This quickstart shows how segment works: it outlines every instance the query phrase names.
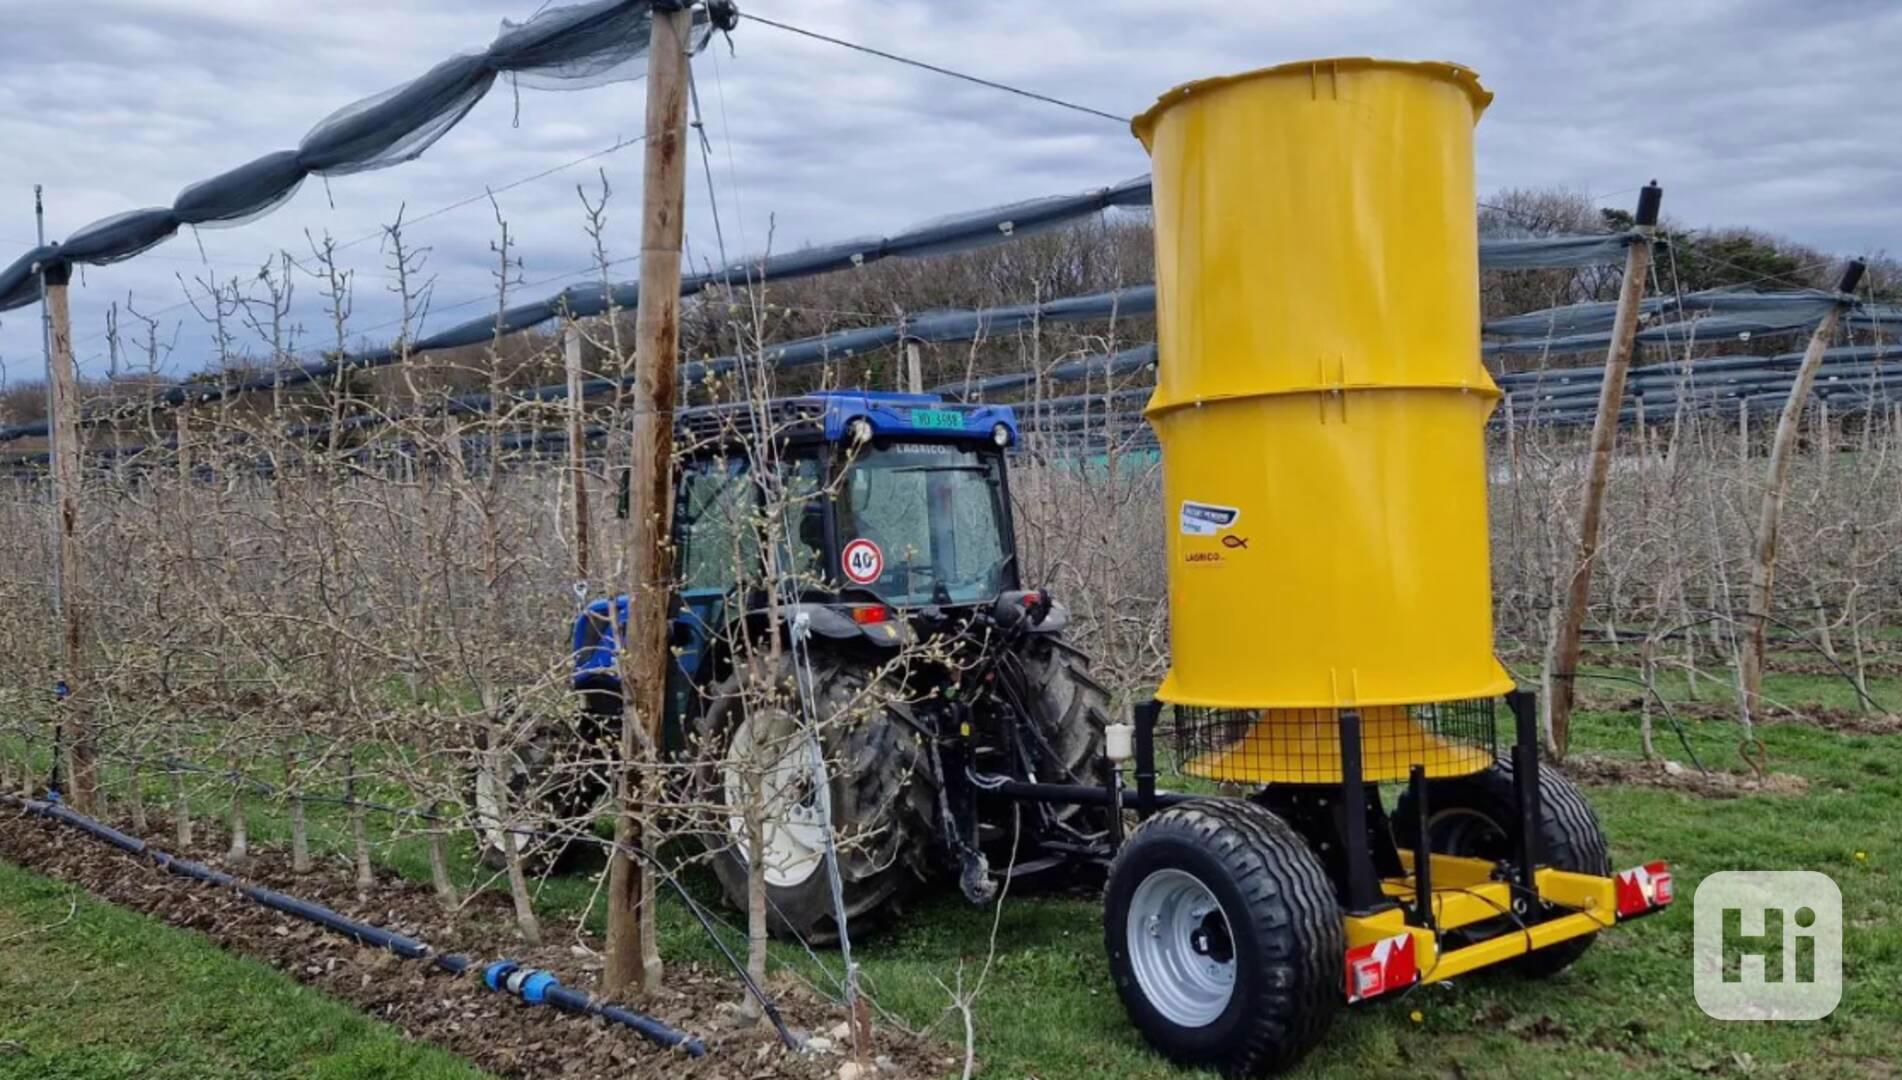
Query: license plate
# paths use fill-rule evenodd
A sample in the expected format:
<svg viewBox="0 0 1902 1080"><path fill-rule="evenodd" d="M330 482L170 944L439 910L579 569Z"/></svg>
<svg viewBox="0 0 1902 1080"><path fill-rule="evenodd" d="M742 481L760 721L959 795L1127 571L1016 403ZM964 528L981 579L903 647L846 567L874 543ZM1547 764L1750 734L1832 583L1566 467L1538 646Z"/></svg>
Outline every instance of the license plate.
<svg viewBox="0 0 1902 1080"><path fill-rule="evenodd" d="M910 411L910 419L913 426L924 429L961 430L964 426L964 417L960 411L949 409L931 409L915 408Z"/></svg>

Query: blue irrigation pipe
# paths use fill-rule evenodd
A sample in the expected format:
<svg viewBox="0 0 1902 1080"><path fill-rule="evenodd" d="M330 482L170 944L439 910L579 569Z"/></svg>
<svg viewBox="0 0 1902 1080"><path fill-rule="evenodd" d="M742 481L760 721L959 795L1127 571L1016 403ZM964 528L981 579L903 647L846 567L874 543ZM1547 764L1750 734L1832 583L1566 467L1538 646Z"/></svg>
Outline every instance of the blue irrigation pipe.
<svg viewBox="0 0 1902 1080"><path fill-rule="evenodd" d="M692 915L776 1029L783 1045L796 1050L802 1042L787 1025L777 1007L720 935L710 916L673 873L655 856L636 846L616 845L619 849L644 862L665 881ZM355 807L435 823L446 823L448 818L415 809L345 797L303 794L298 796L303 802ZM240 782L268 797L279 794L274 786L234 770L215 770L167 756L155 760L165 768L222 777L233 782ZM554 834L510 826L504 830L526 839L566 839ZM50 799L57 802L57 791L52 791ZM142 762L149 759L127 758Z"/></svg>
<svg viewBox="0 0 1902 1080"><path fill-rule="evenodd" d="M215 886L233 888L251 900L279 912L309 921L345 936L363 946L386 950L406 959L431 959L438 968L458 976L476 965L464 956L438 954L424 942L349 918L329 908L238 879L219 870L168 854L54 800L34 800L0 796L31 814L66 824L124 851L149 860L169 873ZM486 967L485 987L510 994L531 1005L547 1004L567 1012L600 1018L629 1029L660 1046L679 1050L696 1059L706 1054L704 1041L654 1018L621 1006L597 1002L585 993L562 986L550 973L524 968L512 961L499 961ZM492 977L498 971L521 974L513 979Z"/></svg>

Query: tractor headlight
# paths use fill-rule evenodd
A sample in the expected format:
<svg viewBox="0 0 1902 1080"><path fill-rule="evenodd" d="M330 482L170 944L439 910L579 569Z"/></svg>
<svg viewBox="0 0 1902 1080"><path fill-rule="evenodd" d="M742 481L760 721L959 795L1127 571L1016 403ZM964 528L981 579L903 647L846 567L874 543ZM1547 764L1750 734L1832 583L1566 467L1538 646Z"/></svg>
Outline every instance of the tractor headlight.
<svg viewBox="0 0 1902 1080"><path fill-rule="evenodd" d="M999 447L1005 447L1009 445L1011 440L1011 434L1009 428L1004 423L997 423L992 429L992 437L995 444Z"/></svg>

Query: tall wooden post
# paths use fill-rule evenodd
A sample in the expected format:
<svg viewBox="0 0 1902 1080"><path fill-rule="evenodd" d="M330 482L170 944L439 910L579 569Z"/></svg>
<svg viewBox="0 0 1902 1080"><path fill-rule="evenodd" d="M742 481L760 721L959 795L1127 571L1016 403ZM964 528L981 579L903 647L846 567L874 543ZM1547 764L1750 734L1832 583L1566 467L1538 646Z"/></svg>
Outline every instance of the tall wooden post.
<svg viewBox="0 0 1902 1080"><path fill-rule="evenodd" d="M907 340L904 344L906 360L906 389L909 393L920 394L924 391L920 345L915 341Z"/></svg>
<svg viewBox="0 0 1902 1080"><path fill-rule="evenodd" d="M1802 415L1827 347L1834 336L1842 310L1851 299L1866 268L1861 259L1848 263L1837 289L1843 298L1828 310L1812 334L1782 410L1769 451L1766 484L1756 533L1746 615L1746 640L1739 660L1743 715L1747 730L1755 717L1760 699L1767 624L1770 617L1778 536L1784 501L1787 494L1789 465Z"/></svg>
<svg viewBox="0 0 1902 1080"><path fill-rule="evenodd" d="M684 237L684 192L690 11L658 2L652 15L647 96L640 280L634 387L628 399L632 414L629 514L629 617L620 662L624 707L619 802L608 894L608 945L602 988L609 995L625 993L637 981L646 992L658 991L663 970L655 939L653 874L627 852L631 846L648 847L639 818L650 811L659 780L647 765L657 760L665 702L672 567L671 535L673 414L675 409L681 255Z"/></svg>
<svg viewBox="0 0 1902 1080"><path fill-rule="evenodd" d="M1604 497L1647 276L1651 261L1651 236L1657 221L1662 192L1654 181L1641 190L1635 223L1639 237L1630 244L1591 437L1591 454L1580 513L1578 542L1560 622L1549 652L1546 670L1547 733L1553 754L1562 760L1569 744L1569 719L1575 698L1575 677L1598 545Z"/></svg>
<svg viewBox="0 0 1902 1080"><path fill-rule="evenodd" d="M576 582L586 582L590 579L591 559L591 541L585 422L582 392L582 336L576 323L569 319L564 329L564 359L567 389L570 480L572 490L571 525L574 559L573 571Z"/></svg>
<svg viewBox="0 0 1902 1080"><path fill-rule="evenodd" d="M68 297L71 266L63 261L46 264L41 270L49 334L48 373L50 395L49 446L53 477L57 534L55 578L63 622L61 680L66 690L60 702L67 796L82 813L94 811L97 791L96 752L89 714L89 690L83 665L84 619L78 537L81 470L77 393Z"/></svg>

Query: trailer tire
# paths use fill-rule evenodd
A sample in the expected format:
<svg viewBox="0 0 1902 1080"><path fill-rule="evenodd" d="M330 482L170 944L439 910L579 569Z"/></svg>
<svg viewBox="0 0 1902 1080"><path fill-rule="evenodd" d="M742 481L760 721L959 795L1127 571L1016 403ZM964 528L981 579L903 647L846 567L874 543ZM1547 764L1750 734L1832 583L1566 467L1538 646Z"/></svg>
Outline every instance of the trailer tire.
<svg viewBox="0 0 1902 1080"><path fill-rule="evenodd" d="M1491 768L1465 776L1428 782L1429 819L1427 824L1433 852L1497 860L1515 860L1520 847L1516 819L1515 774L1511 759L1502 756ZM1541 842L1547 865L1563 870L1601 876L1612 873L1607 841L1597 818L1577 788L1557 769L1542 764L1539 770ZM1585 954L1597 936L1593 934L1570 939L1516 958L1509 965L1514 972L1533 978L1549 977L1565 969ZM1397 846L1418 851L1416 811L1410 790L1401 794L1392 818Z"/></svg>
<svg viewBox="0 0 1902 1080"><path fill-rule="evenodd" d="M916 728L897 695L884 693L867 672L849 659L816 655L812 658L814 694L829 778L830 800L847 928L855 934L872 930L896 915L913 887L929 875L937 795ZM745 795L751 777L763 776L769 802L767 846L779 856L766 862L767 926L771 934L816 945L836 943L840 929L825 860L822 815L809 787L799 788L800 776L815 774L799 708L792 659L784 658L777 673L778 695L770 703L756 690L752 709L742 709L748 667L741 665L715 689L709 705L692 723L690 736L702 746L692 779L702 805L726 807ZM746 911L749 887L744 821L716 811L720 818L697 829L728 904ZM755 738L772 740L761 752L777 754L768 764L740 765Z"/></svg>
<svg viewBox="0 0 1902 1080"><path fill-rule="evenodd" d="M1265 808L1240 800L1210 799L1177 805L1151 818L1136 831L1113 864L1105 896L1105 942L1112 979L1132 1021L1152 1047L1180 1064L1217 1069L1227 1075L1258 1076L1288 1068L1319 1043L1344 999L1344 928L1339 904L1321 863L1291 826Z"/></svg>

